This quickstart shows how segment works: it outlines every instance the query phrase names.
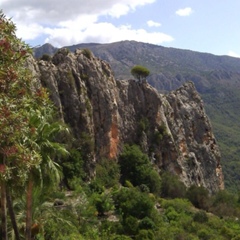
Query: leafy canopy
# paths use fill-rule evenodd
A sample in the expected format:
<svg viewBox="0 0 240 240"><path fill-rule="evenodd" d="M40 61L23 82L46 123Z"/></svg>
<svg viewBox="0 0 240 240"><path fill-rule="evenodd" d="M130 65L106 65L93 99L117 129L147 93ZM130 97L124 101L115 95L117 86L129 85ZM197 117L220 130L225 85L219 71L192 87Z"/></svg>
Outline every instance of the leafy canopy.
<svg viewBox="0 0 240 240"><path fill-rule="evenodd" d="M150 73L150 71L146 68L140 65L138 65L134 66L131 70L131 73L134 77L140 81L146 79L146 77L148 77Z"/></svg>

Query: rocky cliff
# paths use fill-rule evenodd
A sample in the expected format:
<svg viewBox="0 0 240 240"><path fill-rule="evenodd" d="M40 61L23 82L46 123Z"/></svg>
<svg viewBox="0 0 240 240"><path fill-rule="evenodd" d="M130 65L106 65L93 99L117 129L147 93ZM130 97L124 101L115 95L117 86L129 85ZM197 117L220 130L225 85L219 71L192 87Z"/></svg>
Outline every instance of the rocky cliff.
<svg viewBox="0 0 240 240"><path fill-rule="evenodd" d="M121 151L125 143L131 144L135 143L139 144L159 170L168 170L178 175L187 187L193 184L205 186L211 193L224 188L223 177L220 161L220 153L213 134L210 122L204 110L203 103L192 82L188 82L177 90L165 95L160 94L146 82L138 82L131 80L116 81L108 63L96 58L86 49L76 51L72 54L66 49L61 49L53 56L51 61L45 61L41 60L37 62L32 60L28 63L34 74L41 82L45 86L50 90L52 99L59 110L62 119L71 126L74 136L81 143L83 134L88 135L94 142L94 150L89 156L89 166L94 166L95 161L103 157L115 159Z"/></svg>

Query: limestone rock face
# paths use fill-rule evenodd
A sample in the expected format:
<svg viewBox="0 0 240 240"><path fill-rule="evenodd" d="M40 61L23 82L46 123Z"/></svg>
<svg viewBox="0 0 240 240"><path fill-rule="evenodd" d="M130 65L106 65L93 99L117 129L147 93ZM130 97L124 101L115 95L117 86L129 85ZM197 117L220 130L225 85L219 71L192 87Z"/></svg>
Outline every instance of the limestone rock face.
<svg viewBox="0 0 240 240"><path fill-rule="evenodd" d="M29 61L29 67L44 86L50 90L52 99L57 107L61 117L71 128L76 139L80 142L83 133L88 135L94 142L94 150L90 157L90 165L94 166L95 161L103 157L116 159L125 144L139 144L144 152L148 154L154 164L161 170L167 170L179 176L187 187L193 184L205 186L211 193L224 188L223 176L220 161L220 153L213 134L211 125L205 112L202 100L196 91L193 83L188 82L178 89L166 95L160 94L146 82L138 82L134 80L126 80L116 81L108 63L94 57L90 51L77 49L74 54L65 49L60 49L53 57L51 61Z"/></svg>

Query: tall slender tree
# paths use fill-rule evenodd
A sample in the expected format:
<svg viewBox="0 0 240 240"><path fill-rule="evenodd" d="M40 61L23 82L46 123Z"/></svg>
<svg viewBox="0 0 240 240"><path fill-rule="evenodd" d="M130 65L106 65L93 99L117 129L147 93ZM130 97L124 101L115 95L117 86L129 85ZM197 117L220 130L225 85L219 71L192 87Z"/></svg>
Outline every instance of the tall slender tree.
<svg viewBox="0 0 240 240"><path fill-rule="evenodd" d="M24 58L27 54L28 50L27 46L22 43L15 35L15 25L9 20L5 16L1 11L0 13L0 93L0 174L1 196L1 208L2 230L2 238L3 240L7 239L7 224L6 195L8 184L11 179L16 174L18 180L16 183L23 182L25 181L26 172L28 169L26 162L30 163L29 151L25 151L25 146L21 144L23 135L28 131L28 124L25 112L24 111L28 97L28 92L30 92L30 79L24 77L27 76L23 66ZM18 169L17 173L17 175L15 170Z"/></svg>
<svg viewBox="0 0 240 240"><path fill-rule="evenodd" d="M43 187L45 181L48 186L53 185L59 184L60 180L60 175L59 166L54 160L58 157L63 155L67 155L68 153L64 145L56 141L57 135L68 131L68 129L63 123L54 120L54 108L51 103L47 103L49 98L46 98L46 102L43 106L41 110L38 105L38 111L30 111L31 118L30 119L30 124L33 131L28 139L28 144L30 149L39 153L41 157L41 163L38 165L31 168L27 182L27 196L26 200L27 204L26 215L26 239L31 239L31 232L33 213L32 205L33 201L33 190L34 186ZM41 93L46 95L46 92Z"/></svg>
<svg viewBox="0 0 240 240"><path fill-rule="evenodd" d="M32 193L35 181L35 175L47 177L48 170L56 169L56 165L54 162L55 155L60 152L62 153L66 152L63 146L56 142L56 135L61 129L60 125L52 121L53 107L46 90L41 87L33 78L29 72L25 67L25 60L29 55L29 47L16 37L15 32L16 30L15 25L0 11L0 108L0 176L1 198L1 218L2 222L1 226L2 236L2 240L7 240L7 199L10 200L8 204L16 238L19 236L14 215L12 211L12 206L10 193L14 190L22 189L26 186L27 197L26 218L26 227L25 236L27 240L31 240L32 210Z"/></svg>

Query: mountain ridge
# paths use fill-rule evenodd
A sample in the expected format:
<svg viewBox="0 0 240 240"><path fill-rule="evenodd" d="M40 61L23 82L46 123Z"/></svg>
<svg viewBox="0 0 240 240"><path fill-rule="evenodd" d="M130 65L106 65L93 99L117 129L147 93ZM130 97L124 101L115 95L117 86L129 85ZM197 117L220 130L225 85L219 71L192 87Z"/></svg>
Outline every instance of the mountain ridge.
<svg viewBox="0 0 240 240"><path fill-rule="evenodd" d="M178 89L167 94L161 94L147 82L139 82L135 80L128 80L116 81L110 66L107 62L96 57L90 52L83 49L78 49L73 53L66 49L61 49L48 61L33 61L30 68L43 85L50 90L51 97L59 111L62 119L71 127L75 140L76 148L85 151L89 149L84 158L86 170L93 176L95 164L103 158L112 159L117 159L125 144L137 144L149 157L159 173L165 170L179 176L182 182L188 187L192 185L202 186L208 189L210 193L214 193L224 188L224 184L219 149L212 131L212 127L204 109L203 103L192 82L185 83ZM92 143L92 147L81 146L84 141L83 135L88 136Z"/></svg>
<svg viewBox="0 0 240 240"><path fill-rule="evenodd" d="M213 127L223 158L222 163L224 167L226 186L237 192L239 184L240 174L240 167L238 163L240 160L238 146L240 139L237 132L240 132L240 124L238 120L240 117L239 103L240 89L240 59L227 56L218 56L208 53L201 53L189 50L184 50L160 46L151 44L132 41L124 41L120 42L107 44L80 44L68 47L69 51L73 51L77 48L88 48L99 58L105 60L110 64L117 79L127 79L131 78L130 69L135 65L142 65L148 68L151 73L147 81L160 92L168 92L178 88L187 81L192 81L203 99L207 113L211 120Z"/></svg>

